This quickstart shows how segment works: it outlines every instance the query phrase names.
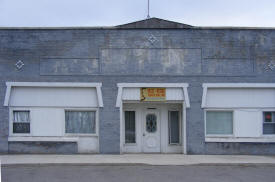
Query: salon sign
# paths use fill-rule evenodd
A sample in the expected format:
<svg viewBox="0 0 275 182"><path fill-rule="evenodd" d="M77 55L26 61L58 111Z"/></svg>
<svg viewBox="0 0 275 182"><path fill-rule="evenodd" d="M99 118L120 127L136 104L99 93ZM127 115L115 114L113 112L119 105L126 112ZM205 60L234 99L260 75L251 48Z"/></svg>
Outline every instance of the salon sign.
<svg viewBox="0 0 275 182"><path fill-rule="evenodd" d="M140 88L140 101L166 101L166 88Z"/></svg>

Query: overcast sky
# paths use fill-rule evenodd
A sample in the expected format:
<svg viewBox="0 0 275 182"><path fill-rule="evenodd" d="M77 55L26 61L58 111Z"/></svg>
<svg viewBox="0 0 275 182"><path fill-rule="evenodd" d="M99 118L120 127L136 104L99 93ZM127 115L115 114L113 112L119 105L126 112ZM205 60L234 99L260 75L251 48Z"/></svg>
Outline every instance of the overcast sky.
<svg viewBox="0 0 275 182"><path fill-rule="evenodd" d="M144 19L147 17L147 0L0 0L0 26L24 27L29 26L110 26L122 24ZM268 27L275 27L275 0L150 0L151 7L150 10L150 16L188 24L198 26L245 26Z"/></svg>

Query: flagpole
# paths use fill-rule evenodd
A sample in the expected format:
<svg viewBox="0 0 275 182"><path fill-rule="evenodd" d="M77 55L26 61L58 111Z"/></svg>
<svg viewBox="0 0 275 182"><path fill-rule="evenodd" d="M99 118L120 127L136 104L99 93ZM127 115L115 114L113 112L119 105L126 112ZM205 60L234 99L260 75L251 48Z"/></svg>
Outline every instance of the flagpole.
<svg viewBox="0 0 275 182"><path fill-rule="evenodd" d="M147 19L151 18L150 17L150 0L148 0L148 12Z"/></svg>

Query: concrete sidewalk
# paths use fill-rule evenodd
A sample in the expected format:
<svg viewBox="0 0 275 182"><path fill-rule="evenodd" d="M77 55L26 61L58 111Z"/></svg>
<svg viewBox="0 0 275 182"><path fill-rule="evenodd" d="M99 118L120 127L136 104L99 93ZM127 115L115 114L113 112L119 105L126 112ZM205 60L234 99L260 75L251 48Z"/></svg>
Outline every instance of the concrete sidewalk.
<svg viewBox="0 0 275 182"><path fill-rule="evenodd" d="M193 155L171 154L124 154L122 155L0 155L2 165L9 165L32 164L44 165L51 164L66 164L89 165L135 165L139 164L148 165L264 165L275 165L275 156L263 156L241 155Z"/></svg>

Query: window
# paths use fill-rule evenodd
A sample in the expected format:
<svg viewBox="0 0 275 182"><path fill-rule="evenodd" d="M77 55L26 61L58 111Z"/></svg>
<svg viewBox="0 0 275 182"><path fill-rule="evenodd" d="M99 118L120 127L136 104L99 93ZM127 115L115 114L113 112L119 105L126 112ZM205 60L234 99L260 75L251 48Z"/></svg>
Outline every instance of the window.
<svg viewBox="0 0 275 182"><path fill-rule="evenodd" d="M86 134L95 134L96 132L96 112L94 111L65 111L65 132L67 133Z"/></svg>
<svg viewBox="0 0 275 182"><path fill-rule="evenodd" d="M209 135L232 135L233 133L233 112L231 111L206 111L206 134Z"/></svg>
<svg viewBox="0 0 275 182"><path fill-rule="evenodd" d="M136 143L135 130L135 111L125 111L125 143Z"/></svg>
<svg viewBox="0 0 275 182"><path fill-rule="evenodd" d="M30 111L13 111L13 133L21 133L23 134L30 133Z"/></svg>
<svg viewBox="0 0 275 182"><path fill-rule="evenodd" d="M263 134L275 134L275 112L263 112Z"/></svg>
<svg viewBox="0 0 275 182"><path fill-rule="evenodd" d="M157 118L155 114L147 114L146 119L146 131L149 133L153 133L157 131Z"/></svg>
<svg viewBox="0 0 275 182"><path fill-rule="evenodd" d="M179 111L169 111L168 116L169 116L168 120L169 126L169 144L179 144L180 142L180 124L179 115Z"/></svg>

